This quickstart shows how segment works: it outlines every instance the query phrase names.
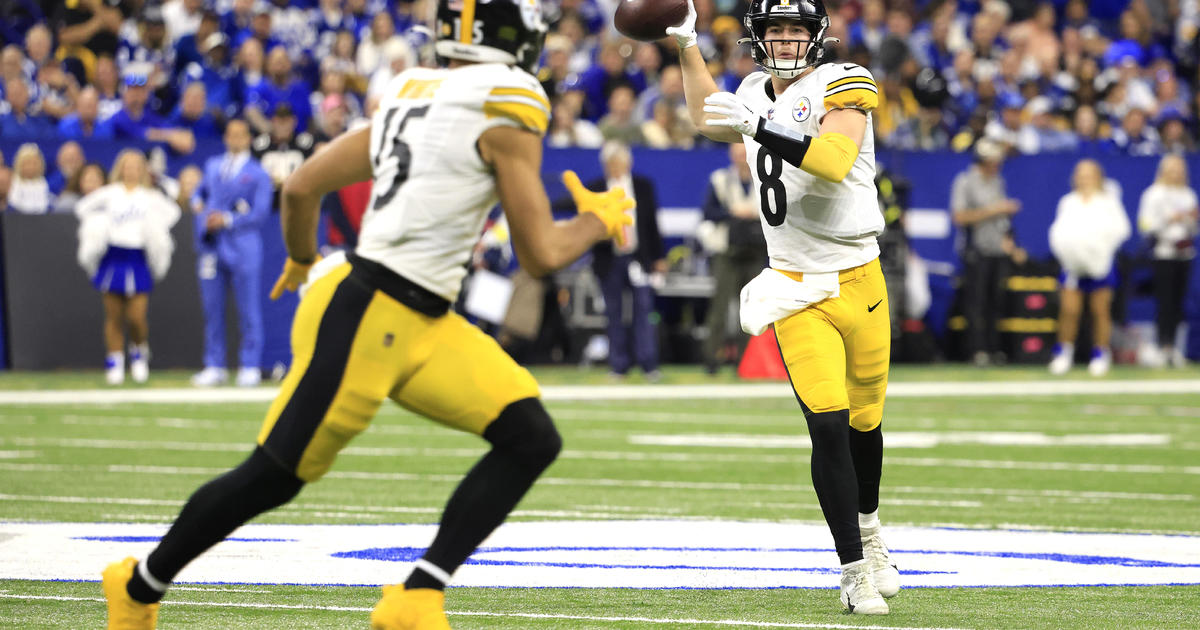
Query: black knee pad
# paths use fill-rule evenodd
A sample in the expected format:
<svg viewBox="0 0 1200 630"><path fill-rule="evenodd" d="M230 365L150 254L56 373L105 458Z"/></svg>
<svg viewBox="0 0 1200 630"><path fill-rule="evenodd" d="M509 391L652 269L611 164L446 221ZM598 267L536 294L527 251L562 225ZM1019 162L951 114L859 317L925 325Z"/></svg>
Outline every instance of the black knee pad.
<svg viewBox="0 0 1200 630"><path fill-rule="evenodd" d="M844 409L828 412L810 412L805 415L810 435L815 450L818 444L827 443L833 440L846 440L849 432L849 409Z"/></svg>
<svg viewBox="0 0 1200 630"><path fill-rule="evenodd" d="M526 398L513 403L506 407L484 432L483 437L499 450L505 450L519 455L532 463L548 466L558 455L562 448L562 439L549 415L538 398Z"/></svg>

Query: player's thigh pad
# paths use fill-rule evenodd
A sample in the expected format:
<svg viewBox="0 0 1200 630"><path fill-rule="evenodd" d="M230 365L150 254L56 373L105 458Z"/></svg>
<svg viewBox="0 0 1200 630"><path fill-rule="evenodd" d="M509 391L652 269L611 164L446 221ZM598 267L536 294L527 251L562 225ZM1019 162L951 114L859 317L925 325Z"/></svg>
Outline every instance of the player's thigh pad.
<svg viewBox="0 0 1200 630"><path fill-rule="evenodd" d="M827 313L819 306L812 306L774 324L775 331L784 363L796 395L807 410L818 413L846 409L849 404L845 384L845 351L841 334L830 320Z"/></svg>
<svg viewBox="0 0 1200 630"><path fill-rule="evenodd" d="M527 398L537 398L540 394L537 383L529 372L518 364L490 337L455 313L449 313L439 319L430 332L434 346L433 352L415 372L391 392L392 399L406 408L454 428L479 435L513 402Z"/></svg>
<svg viewBox="0 0 1200 630"><path fill-rule="evenodd" d="M864 266L864 273L854 279L841 285L841 296L854 320L851 326L845 328L846 370L846 385L850 409L850 425L858 431L870 431L880 424L887 385L890 356L891 331L888 298L884 277L877 260Z"/></svg>
<svg viewBox="0 0 1200 630"><path fill-rule="evenodd" d="M328 470L339 451L355 436L365 430L389 392L431 347L425 337L435 321L414 311L349 275L352 266L348 262L312 283L297 309L292 332L293 364L267 414L257 442L277 460L294 468L296 476L305 481L315 481Z"/></svg>

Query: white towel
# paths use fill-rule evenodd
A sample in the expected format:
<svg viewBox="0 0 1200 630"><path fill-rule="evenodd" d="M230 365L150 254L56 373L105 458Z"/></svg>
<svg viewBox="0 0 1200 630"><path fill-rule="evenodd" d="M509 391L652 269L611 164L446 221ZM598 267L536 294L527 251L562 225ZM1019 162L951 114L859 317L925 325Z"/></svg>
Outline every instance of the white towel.
<svg viewBox="0 0 1200 630"><path fill-rule="evenodd" d="M740 320L743 331L756 336L761 334L772 324L823 300L840 296L839 272L803 273L803 280L798 282L771 268L767 268L741 290Z"/></svg>

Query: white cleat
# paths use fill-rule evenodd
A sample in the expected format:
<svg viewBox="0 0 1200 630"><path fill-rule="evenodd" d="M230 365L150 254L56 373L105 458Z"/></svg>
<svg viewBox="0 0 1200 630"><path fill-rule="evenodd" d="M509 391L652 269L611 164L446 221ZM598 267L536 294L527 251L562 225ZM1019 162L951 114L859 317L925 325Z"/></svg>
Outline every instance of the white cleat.
<svg viewBox="0 0 1200 630"><path fill-rule="evenodd" d="M225 368L207 367L200 372L194 375L191 380L193 386L198 387L213 387L225 384L228 380L228 373Z"/></svg>
<svg viewBox="0 0 1200 630"><path fill-rule="evenodd" d="M236 380L236 384L240 387L251 387L258 386L261 382L261 370L257 368L247 367L243 367L238 370Z"/></svg>
<svg viewBox="0 0 1200 630"><path fill-rule="evenodd" d="M894 597L899 591L901 587L898 569L890 559L888 550L881 538L878 527L874 528L860 528L864 557L868 564L872 583L884 598Z"/></svg>
<svg viewBox="0 0 1200 630"><path fill-rule="evenodd" d="M1088 368L1089 373L1094 377L1098 377L1103 376L1110 371L1112 360L1110 350L1097 348L1093 350L1092 358L1089 363Z"/></svg>
<svg viewBox="0 0 1200 630"><path fill-rule="evenodd" d="M1062 375L1067 373L1072 366L1073 358L1071 355L1064 352L1060 352L1055 355L1049 364L1048 368L1051 374L1056 375Z"/></svg>
<svg viewBox="0 0 1200 630"><path fill-rule="evenodd" d="M871 574L868 561L865 559L843 567L843 571L840 582L841 593L840 598L844 608L853 614L876 615L885 615L889 613L889 608L886 602L871 580Z"/></svg>
<svg viewBox="0 0 1200 630"><path fill-rule="evenodd" d="M115 366L106 368L105 375L106 383L111 386L115 386L123 384L125 379L124 366L122 365Z"/></svg>

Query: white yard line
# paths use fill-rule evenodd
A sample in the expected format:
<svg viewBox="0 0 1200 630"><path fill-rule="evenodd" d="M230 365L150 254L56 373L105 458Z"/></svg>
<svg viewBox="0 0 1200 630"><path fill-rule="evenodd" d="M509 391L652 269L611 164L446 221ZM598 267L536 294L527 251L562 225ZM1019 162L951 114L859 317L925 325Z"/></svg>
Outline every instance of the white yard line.
<svg viewBox="0 0 1200 630"><path fill-rule="evenodd" d="M460 616L558 620L657 624L692 624L697 625L772 628L891 630L962 630L951 628L865 625L799 623L729 620L656 618L640 617L565 615L532 613L512 613L477 611L451 611L446 614L451 617ZM373 608L363 607L327 606L241 602L206 602L169 600L162 603L168 606L191 606L283 610L318 610L323 611L370 612ZM12 594L0 593L0 598L34 600L95 602L105 602L104 598Z"/></svg>
<svg viewBox="0 0 1200 630"><path fill-rule="evenodd" d="M1122 433L1049 435L1039 432L989 431L885 431L883 435L884 446L890 448L931 448L943 445L974 444L992 446L1020 446L1035 447L1058 446L1164 446L1170 443L1171 435L1159 433ZM811 442L808 436L798 435L737 434L731 433L701 433L677 434L629 434L627 439L630 444L657 446L685 446L726 448L811 449Z"/></svg>
<svg viewBox="0 0 1200 630"><path fill-rule="evenodd" d="M1200 475L1200 466L1183 466L1152 464L1106 464L1079 462L984 460L960 458L923 458L884 456L885 465L899 466L1071 472ZM251 452L251 443L221 443L63 438L0 437L0 445L7 444L29 447L54 447L65 448L189 451ZM560 459L582 459L620 461L671 462L736 462L792 464L798 462L795 455L787 455L669 452L585 451L567 450L561 454ZM397 457L478 458L484 453L483 448L459 448L352 447L342 450L341 456Z"/></svg>
<svg viewBox="0 0 1200 630"><path fill-rule="evenodd" d="M987 382L924 382L890 383L887 395L894 398L918 397L923 398L998 396L1169 394L1200 394L1200 379L1146 380L1046 380L1033 381ZM197 404L265 402L273 400L277 390L271 386L262 388L67 390L0 391L0 404L105 404L128 403L186 403ZM682 400L794 398L790 384L774 382L770 383L682 385L548 385L542 387L542 398L549 401L588 400Z"/></svg>
<svg viewBox="0 0 1200 630"><path fill-rule="evenodd" d="M1178 494L1064 490L1060 489L1005 489L977 487L888 486L886 492L890 494L923 495L977 495L1025 499L1099 500L1122 500L1172 502L1193 502L1198 498L1191 494ZM636 487L704 491L809 492L810 486L803 484L762 484L731 482L722 482L544 477L537 482L542 485ZM66 472L89 473L103 472L125 474L211 477L226 472L226 468L212 467L194 467L115 465L79 465L19 463L0 462L0 471L25 472ZM456 483L462 479L460 474L447 475L334 470L325 477L377 481L399 481Z"/></svg>

